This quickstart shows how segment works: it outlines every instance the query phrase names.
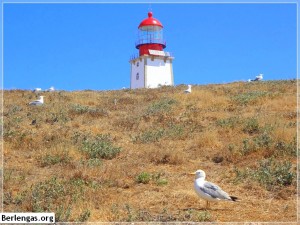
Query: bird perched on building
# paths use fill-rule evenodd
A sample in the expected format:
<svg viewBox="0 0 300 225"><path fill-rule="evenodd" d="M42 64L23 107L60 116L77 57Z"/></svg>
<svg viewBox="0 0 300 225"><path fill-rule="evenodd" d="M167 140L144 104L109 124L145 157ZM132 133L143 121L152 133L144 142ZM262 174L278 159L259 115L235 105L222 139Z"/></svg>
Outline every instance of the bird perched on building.
<svg viewBox="0 0 300 225"><path fill-rule="evenodd" d="M195 191L199 197L205 200L206 200L206 208L209 208L211 200L212 201L238 201L238 197L231 196L221 189L220 187L213 183L206 181L205 180L206 175L204 171L202 170L197 170L196 172L192 173L189 174L194 175L195 175L194 187Z"/></svg>
<svg viewBox="0 0 300 225"><path fill-rule="evenodd" d="M39 96L39 99L31 102L30 101L29 105L34 106L39 106L44 104L44 98L43 100L44 96Z"/></svg>
<svg viewBox="0 0 300 225"><path fill-rule="evenodd" d="M191 93L192 90L191 89L192 85L188 85L188 89L183 92L186 93Z"/></svg>

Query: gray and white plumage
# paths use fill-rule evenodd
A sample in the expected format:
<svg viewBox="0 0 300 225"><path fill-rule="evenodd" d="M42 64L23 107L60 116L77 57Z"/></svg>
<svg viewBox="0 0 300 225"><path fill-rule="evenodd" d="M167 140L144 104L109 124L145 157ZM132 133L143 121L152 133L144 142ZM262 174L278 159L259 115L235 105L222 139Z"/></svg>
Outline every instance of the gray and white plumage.
<svg viewBox="0 0 300 225"><path fill-rule="evenodd" d="M51 92L55 91L55 89L52 85L48 90L47 88L47 92Z"/></svg>
<svg viewBox="0 0 300 225"><path fill-rule="evenodd" d="M39 106L44 104L44 98L43 100L44 96L39 96L39 99L31 102L30 101L29 105L34 106Z"/></svg>
<svg viewBox="0 0 300 225"><path fill-rule="evenodd" d="M263 74L258 74L260 75L256 76L255 80L257 80L258 81L263 79Z"/></svg>
<svg viewBox="0 0 300 225"><path fill-rule="evenodd" d="M188 85L188 89L183 92L185 93L191 93L191 89L192 85Z"/></svg>
<svg viewBox="0 0 300 225"><path fill-rule="evenodd" d="M195 191L199 197L205 200L206 200L206 209L209 205L209 201L237 201L238 199L237 197L231 196L220 188L219 186L213 183L206 181L205 180L206 175L204 171L202 170L197 170L196 172L192 173L190 173L195 175L194 187Z"/></svg>
<svg viewBox="0 0 300 225"><path fill-rule="evenodd" d="M38 92L41 92L43 90L40 88L36 88L32 91L36 93Z"/></svg>
<svg viewBox="0 0 300 225"><path fill-rule="evenodd" d="M248 79L248 82L255 81L261 81L263 78L263 74L260 74L256 76L255 79Z"/></svg>

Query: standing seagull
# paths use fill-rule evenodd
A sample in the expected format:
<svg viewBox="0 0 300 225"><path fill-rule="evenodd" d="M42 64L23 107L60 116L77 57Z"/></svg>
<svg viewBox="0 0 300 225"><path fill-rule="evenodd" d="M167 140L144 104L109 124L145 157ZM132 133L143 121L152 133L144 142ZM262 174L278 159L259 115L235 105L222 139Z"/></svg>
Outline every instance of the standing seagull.
<svg viewBox="0 0 300 225"><path fill-rule="evenodd" d="M263 74L258 74L260 75L256 76L255 81L259 81L263 79Z"/></svg>
<svg viewBox="0 0 300 225"><path fill-rule="evenodd" d="M40 88L36 88L32 91L36 93L43 91L42 90L41 88Z"/></svg>
<svg viewBox="0 0 300 225"><path fill-rule="evenodd" d="M263 78L263 74L260 74L256 76L255 79L249 79L248 82L255 81L261 81Z"/></svg>
<svg viewBox="0 0 300 225"><path fill-rule="evenodd" d="M44 96L39 96L39 99L31 102L28 104L34 106L39 106L44 104L44 98L43 100Z"/></svg>
<svg viewBox="0 0 300 225"><path fill-rule="evenodd" d="M51 92L55 91L55 89L52 85L48 90L47 88L47 92Z"/></svg>
<svg viewBox="0 0 300 225"><path fill-rule="evenodd" d="M210 182L206 181L205 180L206 175L204 171L202 170L197 170L196 172L192 173L189 174L194 175L195 175L194 188L198 196L203 199L206 200L206 208L209 208L209 202L212 201L220 201L224 200L231 201L238 201L238 197L230 196L218 186Z"/></svg>
<svg viewBox="0 0 300 225"><path fill-rule="evenodd" d="M185 93L191 93L191 89L192 85L188 85L188 89L183 92Z"/></svg>

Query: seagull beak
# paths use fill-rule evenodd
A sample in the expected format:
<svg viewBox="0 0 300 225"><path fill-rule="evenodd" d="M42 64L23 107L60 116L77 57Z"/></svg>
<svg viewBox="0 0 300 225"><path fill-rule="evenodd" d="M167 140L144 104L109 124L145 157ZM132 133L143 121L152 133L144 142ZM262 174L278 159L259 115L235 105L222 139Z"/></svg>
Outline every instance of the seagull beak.
<svg viewBox="0 0 300 225"><path fill-rule="evenodd" d="M191 173L188 174L190 175L195 175L197 173L195 172Z"/></svg>

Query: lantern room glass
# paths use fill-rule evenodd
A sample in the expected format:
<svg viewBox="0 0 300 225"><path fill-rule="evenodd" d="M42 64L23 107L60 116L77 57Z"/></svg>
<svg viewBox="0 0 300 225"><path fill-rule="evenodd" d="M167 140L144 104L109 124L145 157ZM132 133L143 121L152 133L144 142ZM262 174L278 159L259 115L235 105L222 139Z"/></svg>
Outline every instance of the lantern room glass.
<svg viewBox="0 0 300 225"><path fill-rule="evenodd" d="M139 29L138 38L136 45L137 46L144 44L148 44L153 43L165 45L166 43L164 39L163 38L163 29L159 28L161 27L153 26L147 26Z"/></svg>

